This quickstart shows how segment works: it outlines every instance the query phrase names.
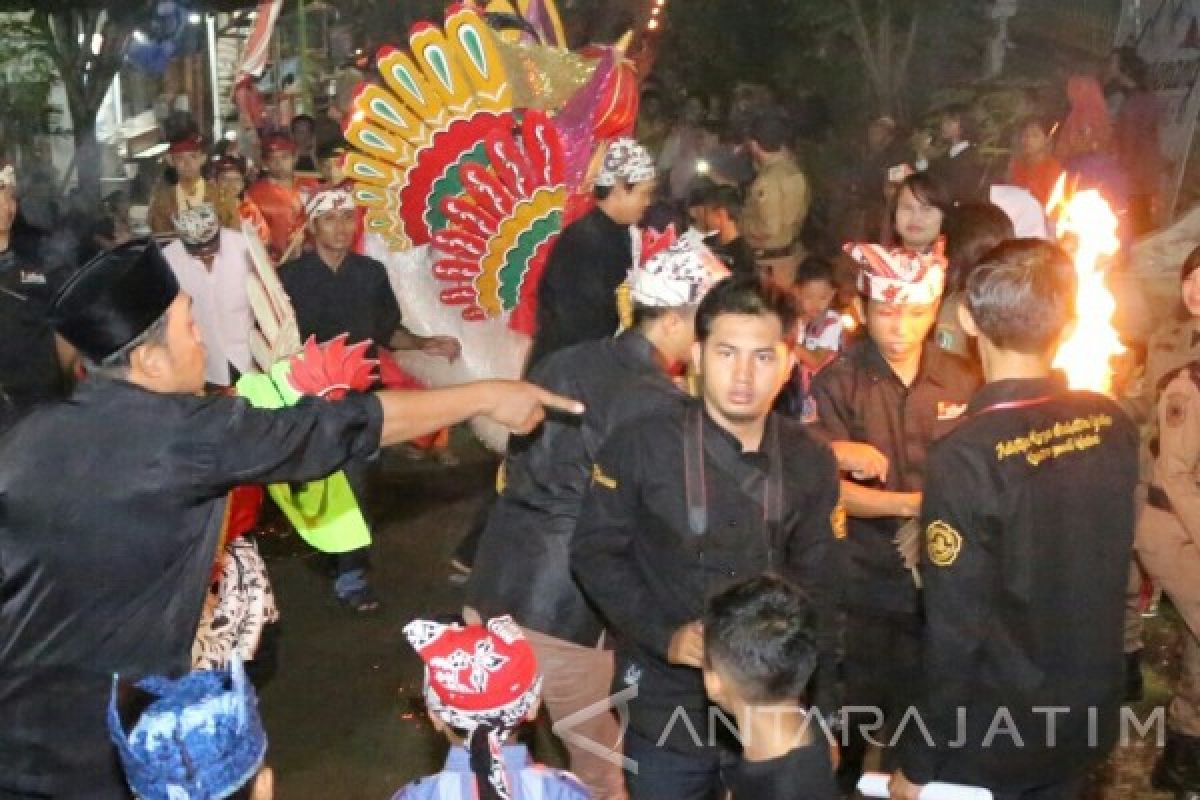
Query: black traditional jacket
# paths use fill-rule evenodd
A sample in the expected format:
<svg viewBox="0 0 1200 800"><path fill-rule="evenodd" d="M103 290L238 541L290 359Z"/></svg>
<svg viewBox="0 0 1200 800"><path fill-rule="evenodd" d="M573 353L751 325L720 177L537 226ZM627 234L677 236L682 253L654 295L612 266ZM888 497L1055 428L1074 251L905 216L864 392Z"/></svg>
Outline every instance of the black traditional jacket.
<svg viewBox="0 0 1200 800"><path fill-rule="evenodd" d="M228 490L241 483L311 480L329 474L353 457L364 457L379 446L383 413L373 396L353 396L335 404L310 399L282 412L257 410L238 398L157 394L120 381L89 379L68 401L38 409L13 428L0 445L0 795L103 799L128 795L104 724L114 672L126 678L186 672L223 521Z"/></svg>
<svg viewBox="0 0 1200 800"><path fill-rule="evenodd" d="M530 369L550 353L578 343L612 336L620 326L615 292L633 265L633 246L630 227L618 224L599 208L595 208L565 228L551 250L543 276L538 285L537 326L528 362Z"/></svg>
<svg viewBox="0 0 1200 800"><path fill-rule="evenodd" d="M667 663L666 654L673 632L702 617L710 597L738 583L770 571L787 579L809 594L815 609L819 660L813 699L827 714L836 708L834 685L840 629L834 612L836 588L840 578L832 520L839 493L836 466L831 449L808 434L800 423L773 413L768 419L762 448L745 452L738 440L709 417L698 400L690 400L620 428L602 448L572 544L572 568L589 599L596 605L617 640L616 692L638 685L637 697L629 701L630 727L642 736L681 753L708 747L704 732L709 721L709 704L699 669ZM697 741L678 717L681 709L702 741Z"/></svg>
<svg viewBox="0 0 1200 800"><path fill-rule="evenodd" d="M628 331L617 337L588 342L554 353L534 367L528 380L585 403L584 415L552 415L533 435L511 438L505 466L505 485L488 519L468 588L468 603L487 616L510 613L518 623L545 634L590 647L597 643L603 626L571 576L569 562L570 543L597 456L605 439L621 424L682 401L684 397L659 364L652 344L637 331Z"/></svg>
<svg viewBox="0 0 1200 800"><path fill-rule="evenodd" d="M920 571L925 588L924 691L916 708L929 733L927 738L916 724L905 727L901 763L906 775L917 783L940 780L1015 792L1078 775L1110 750L1116 739L1123 688L1122 623L1134 518L1134 492L1138 476L1138 440L1134 425L1112 400L1097 394L1067 391L1059 379L993 381L978 391L958 428L930 450L922 516L926 542Z"/></svg>
<svg viewBox="0 0 1200 800"><path fill-rule="evenodd" d="M871 444L889 459L887 481L857 481L871 488L895 492L921 492L927 472L927 456L930 445L954 428L979 384L978 375L967 362L929 342L925 345L918 374L908 387L898 378L873 341L867 338L817 375L811 386L818 413L809 430L826 441L846 440ZM917 590L911 575L904 565L893 539L905 520L897 517L866 518L850 516L847 522L848 535L841 543L846 562L847 582L844 603L851 613L877 615L916 615L918 610Z"/></svg>

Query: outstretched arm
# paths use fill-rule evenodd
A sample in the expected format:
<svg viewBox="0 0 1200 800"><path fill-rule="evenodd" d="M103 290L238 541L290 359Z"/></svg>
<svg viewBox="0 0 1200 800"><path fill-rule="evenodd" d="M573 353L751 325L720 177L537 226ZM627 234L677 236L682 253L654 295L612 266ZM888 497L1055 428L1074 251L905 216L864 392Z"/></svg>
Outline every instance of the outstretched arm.
<svg viewBox="0 0 1200 800"><path fill-rule="evenodd" d="M194 484L220 491L239 483L266 483L315 480L333 473L354 457L365 457L380 447L424 435L476 416L485 416L516 433L527 433L539 425L548 409L581 414L583 405L521 381L484 381L441 389L381 391L373 395L352 395L336 403L307 397L294 407L276 410L256 409L232 398L212 398L197 414L209 415L208 423L199 427L213 434L180 443L181 452L201 471Z"/></svg>
<svg viewBox="0 0 1200 800"><path fill-rule="evenodd" d="M439 389L382 391L377 393L383 410L383 424L380 444L386 446L428 434L477 416L486 416L514 433L529 433L541 423L547 409L576 414L583 413L582 404L523 381L498 381L483 381Z"/></svg>
<svg viewBox="0 0 1200 800"><path fill-rule="evenodd" d="M438 335L424 336L413 333L400 324L395 330L388 344L389 349L400 351L419 351L434 356L442 357L450 361L456 360L461 353L461 344L454 336Z"/></svg>
<svg viewBox="0 0 1200 800"><path fill-rule="evenodd" d="M841 484L843 502L847 512L850 516L862 518L901 517L915 517L920 511L922 496L920 492L896 492L866 487L852 481L843 480Z"/></svg>

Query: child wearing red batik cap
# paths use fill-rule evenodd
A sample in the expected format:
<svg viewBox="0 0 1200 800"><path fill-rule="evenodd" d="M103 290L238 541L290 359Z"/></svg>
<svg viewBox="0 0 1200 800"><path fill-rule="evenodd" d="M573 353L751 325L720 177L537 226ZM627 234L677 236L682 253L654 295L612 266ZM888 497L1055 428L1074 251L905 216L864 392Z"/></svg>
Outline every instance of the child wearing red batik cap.
<svg viewBox="0 0 1200 800"><path fill-rule="evenodd" d="M425 664L425 698L428 714L435 728L449 739L452 745L443 771L410 783L393 796L393 800L447 800L451 798L478 798L482 800L522 800L535 797L544 800L586 800L590 794L572 774L535 764L524 745L504 743L516 728L537 715L542 680L533 650L511 616L490 619L485 625L446 624L431 620L416 619L403 628L406 636Z"/></svg>

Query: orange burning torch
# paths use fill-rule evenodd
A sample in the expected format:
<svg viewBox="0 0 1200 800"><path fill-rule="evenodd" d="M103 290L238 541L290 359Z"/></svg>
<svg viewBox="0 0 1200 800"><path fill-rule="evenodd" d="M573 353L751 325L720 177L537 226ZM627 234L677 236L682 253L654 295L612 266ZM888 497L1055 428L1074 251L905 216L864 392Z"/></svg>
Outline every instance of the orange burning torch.
<svg viewBox="0 0 1200 800"><path fill-rule="evenodd" d="M1110 393L1114 373L1109 359L1125 350L1112 323L1117 304L1106 285L1102 259L1115 254L1119 248L1117 216L1098 191L1067 192L1065 172L1059 179L1047 205L1047 212L1055 221L1060 242L1073 254L1078 283L1076 302L1077 320L1073 334L1060 346L1053 365L1064 370L1071 388Z"/></svg>

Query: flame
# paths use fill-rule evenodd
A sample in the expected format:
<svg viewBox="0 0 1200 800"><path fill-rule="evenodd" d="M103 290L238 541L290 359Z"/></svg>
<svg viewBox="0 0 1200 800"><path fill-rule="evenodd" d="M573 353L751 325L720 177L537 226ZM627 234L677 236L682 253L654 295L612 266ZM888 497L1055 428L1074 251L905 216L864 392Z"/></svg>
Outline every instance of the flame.
<svg viewBox="0 0 1200 800"><path fill-rule="evenodd" d="M1125 350L1111 321L1116 310L1115 299L1105 284L1105 272L1100 266L1101 258L1115 254L1121 245L1117 235L1118 221L1111 207L1096 189L1077 192L1067 191L1065 172L1059 179L1047 205L1047 212L1055 219L1059 239L1069 246L1074 244L1074 260L1078 283L1076 302L1077 317L1075 329L1057 351L1054 366L1066 371L1070 388L1109 393L1112 382L1111 357Z"/></svg>
<svg viewBox="0 0 1200 800"><path fill-rule="evenodd" d="M1046 205L1046 212L1049 217L1056 219L1059 210L1063 205L1066 195L1066 187L1067 173L1063 171L1058 178L1053 188Z"/></svg>

